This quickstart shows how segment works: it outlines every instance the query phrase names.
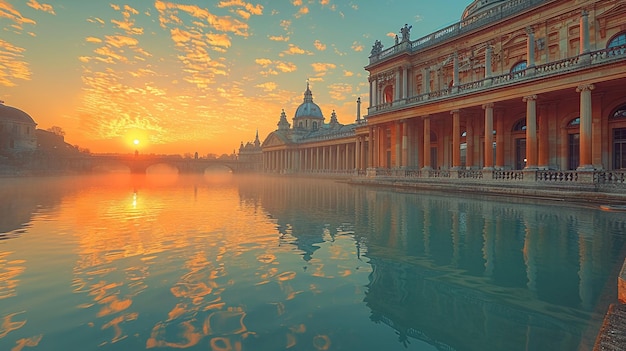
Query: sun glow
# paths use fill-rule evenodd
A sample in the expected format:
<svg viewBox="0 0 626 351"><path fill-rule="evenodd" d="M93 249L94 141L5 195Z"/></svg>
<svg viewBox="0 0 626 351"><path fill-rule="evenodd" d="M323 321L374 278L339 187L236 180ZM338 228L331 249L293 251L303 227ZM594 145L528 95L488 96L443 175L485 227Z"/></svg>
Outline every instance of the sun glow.
<svg viewBox="0 0 626 351"><path fill-rule="evenodd" d="M139 145L140 143L141 142L137 139L134 139L133 142L134 145Z"/></svg>

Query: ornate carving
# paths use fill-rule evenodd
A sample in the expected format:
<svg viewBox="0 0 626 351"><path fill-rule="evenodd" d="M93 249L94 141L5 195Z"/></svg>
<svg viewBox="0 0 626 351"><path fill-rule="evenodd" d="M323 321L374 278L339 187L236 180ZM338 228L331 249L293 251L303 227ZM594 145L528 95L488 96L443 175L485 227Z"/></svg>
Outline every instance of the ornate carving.
<svg viewBox="0 0 626 351"><path fill-rule="evenodd" d="M523 102L534 101L537 99L537 95L529 95L522 98Z"/></svg>
<svg viewBox="0 0 626 351"><path fill-rule="evenodd" d="M372 48L371 53L372 56L381 53L383 48L383 44L378 40L376 40Z"/></svg>
<svg viewBox="0 0 626 351"><path fill-rule="evenodd" d="M581 92L586 91L590 91L594 89L595 87L594 85L589 83L590 84L582 84L577 87L576 91L580 93Z"/></svg>

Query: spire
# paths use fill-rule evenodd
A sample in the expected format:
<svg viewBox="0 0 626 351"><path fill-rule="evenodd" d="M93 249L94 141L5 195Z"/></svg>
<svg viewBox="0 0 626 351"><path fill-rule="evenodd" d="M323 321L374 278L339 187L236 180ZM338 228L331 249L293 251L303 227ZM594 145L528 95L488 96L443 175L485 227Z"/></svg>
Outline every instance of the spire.
<svg viewBox="0 0 626 351"><path fill-rule="evenodd" d="M259 147L260 146L260 142L258 133L258 129L257 128L256 135L254 142L255 147Z"/></svg>
<svg viewBox="0 0 626 351"><path fill-rule="evenodd" d="M307 78L306 92L305 90L304 97L304 103L311 102L313 102L312 93L309 86L309 81Z"/></svg>
<svg viewBox="0 0 626 351"><path fill-rule="evenodd" d="M284 109L283 109L281 113L280 119L277 125L278 125L278 130L288 130L290 127L290 125L287 119Z"/></svg>

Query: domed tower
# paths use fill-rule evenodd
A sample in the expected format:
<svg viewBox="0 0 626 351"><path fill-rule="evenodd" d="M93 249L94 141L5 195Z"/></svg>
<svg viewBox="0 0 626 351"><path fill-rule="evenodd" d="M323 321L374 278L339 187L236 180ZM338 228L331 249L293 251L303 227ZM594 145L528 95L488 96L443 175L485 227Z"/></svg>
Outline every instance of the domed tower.
<svg viewBox="0 0 626 351"><path fill-rule="evenodd" d="M25 112L16 108L5 105L0 100L0 151L16 152L23 151L31 151L37 149L37 140L35 132L36 128L36 122Z"/></svg>
<svg viewBox="0 0 626 351"><path fill-rule="evenodd" d="M476 15L483 12L487 11L506 0L475 0L468 6L467 6L463 13L461 20L467 20Z"/></svg>
<svg viewBox="0 0 626 351"><path fill-rule="evenodd" d="M318 130L324 123L324 117L319 106L313 102L312 93L309 87L309 82L304 93L304 101L296 110L293 120L293 129L310 130Z"/></svg>

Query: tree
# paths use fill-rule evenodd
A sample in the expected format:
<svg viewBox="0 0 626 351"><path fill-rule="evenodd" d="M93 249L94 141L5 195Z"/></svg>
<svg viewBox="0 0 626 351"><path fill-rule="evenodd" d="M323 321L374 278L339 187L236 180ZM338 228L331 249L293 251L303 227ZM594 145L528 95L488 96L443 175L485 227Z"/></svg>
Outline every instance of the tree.
<svg viewBox="0 0 626 351"><path fill-rule="evenodd" d="M48 127L47 131L59 136L63 137L65 136L65 132L61 127L57 126L53 126L49 128Z"/></svg>

